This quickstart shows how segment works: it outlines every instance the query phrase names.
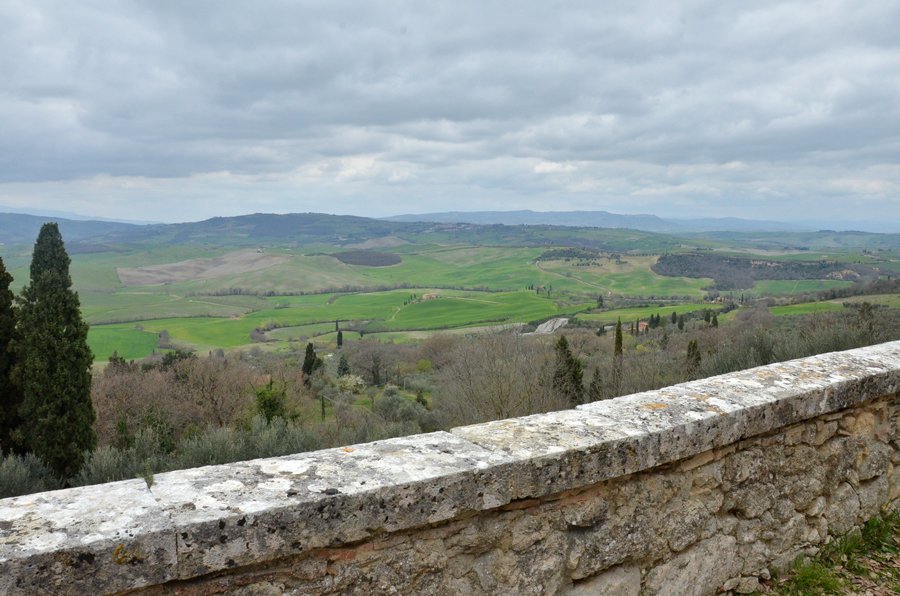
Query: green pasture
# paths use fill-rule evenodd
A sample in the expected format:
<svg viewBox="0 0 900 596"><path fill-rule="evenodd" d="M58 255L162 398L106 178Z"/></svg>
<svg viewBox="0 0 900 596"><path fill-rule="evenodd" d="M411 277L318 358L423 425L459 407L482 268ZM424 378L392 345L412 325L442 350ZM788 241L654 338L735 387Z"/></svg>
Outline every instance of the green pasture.
<svg viewBox="0 0 900 596"><path fill-rule="evenodd" d="M560 260L541 262L538 265L542 270L556 276L553 285L556 289L561 279L568 281L564 288L626 296L690 296L699 297L705 294L705 287L712 285L713 280L705 278L668 277L656 274L650 269L657 257L625 256L620 264L606 259L599 259L599 266L579 266L577 260L566 261Z"/></svg>
<svg viewBox="0 0 900 596"><path fill-rule="evenodd" d="M333 332L335 320L355 322L362 325L366 332L436 329L514 322L526 322L556 315L573 313L588 307L590 303L578 303L560 306L554 301L530 291L499 293L434 290L391 290L391 291L357 294L272 297L268 299L269 308L234 317L172 317L109 325L93 325L91 333L96 334L105 329L111 338L113 329L122 337L134 332L137 323L144 331L156 334L165 330L175 344L200 350L243 347L252 344L250 335L254 328L276 327L268 333L270 338L283 341ZM420 299L426 293L435 294L434 298L428 300ZM151 354L153 346L148 344L143 355Z"/></svg>
<svg viewBox="0 0 900 596"><path fill-rule="evenodd" d="M252 296L188 296L140 291L126 292L80 292L83 316L90 324L124 322L162 318L190 317L203 316L222 317L239 316L263 308L270 307L268 301L263 298Z"/></svg>
<svg viewBox="0 0 900 596"><path fill-rule="evenodd" d="M761 280L756 282L751 290L747 290L748 293L753 293L759 295L784 295L823 291L831 289L848 287L852 285L852 282L836 280Z"/></svg>
<svg viewBox="0 0 900 596"><path fill-rule="evenodd" d="M775 316L782 316L801 315L825 312L839 311L844 308L840 303L828 301L823 302L816 302L802 303L793 305L777 306L770 307L771 314Z"/></svg>
<svg viewBox="0 0 900 596"><path fill-rule="evenodd" d="M324 323L315 323L307 325L302 325L292 326L274 329L268 332L266 336L279 341L297 341L314 337L324 336L330 332L334 332L334 322L326 322Z"/></svg>
<svg viewBox="0 0 900 596"><path fill-rule="evenodd" d="M821 312L838 311L844 308L843 303L860 304L867 301L871 304L882 305L891 308L900 308L900 295L894 294L882 294L880 295L864 295L826 301L816 302L810 302L791 305L779 306L774 306L769 309L772 314L776 316L796 315L809 314Z"/></svg>
<svg viewBox="0 0 900 596"><path fill-rule="evenodd" d="M72 255L72 273L86 320L92 325L89 340L99 362L116 350L129 359L151 354L156 345L156 334L166 329L175 344L199 350L244 348L253 345L250 335L255 328L272 329L266 333L274 342L261 345L262 349L278 349L290 341L313 337L333 343L335 319L387 340L406 341L434 331L527 322L568 314L587 321L613 323L620 317L624 321L716 307L699 301L713 280L658 276L649 269L657 257L623 254L621 263L604 257L589 266L579 266L579 260L536 261L560 231L551 229L535 232L546 236L547 246L510 247L464 244L412 244L383 249L401 255L403 262L385 268L348 265L327 254L344 249L329 245L266 249L267 254L287 255L288 261L263 269L225 274L214 278L139 286L122 286L117 273L118 268L171 264L193 259L215 257L233 251L235 247L195 246L156 246L117 252ZM583 314L600 294L649 297L680 296L693 298L687 304L630 308ZM774 281L758 283L753 292L779 295L843 287L847 281ZM772 308L774 315L841 309L840 302ZM27 278L27 257L14 252L8 261L18 285ZM550 294L524 290L530 285L552 288ZM376 288L411 284L416 288L372 291ZM446 289L450 288L482 288L489 291ZM620 231L622 241L632 232ZM421 299L426 294L438 295L430 300Z"/></svg>
<svg viewBox="0 0 900 596"><path fill-rule="evenodd" d="M145 357L153 353L157 344L157 333L137 330L133 325L111 325L109 326L91 326L88 335L88 343L94 355L95 361L99 362L108 361L110 355L114 352L126 359L137 359Z"/></svg>
<svg viewBox="0 0 900 596"><path fill-rule="evenodd" d="M596 322L609 323L615 323L620 319L625 323L632 322L638 319L647 319L652 315L658 314L665 319L669 319L673 311L680 315L705 309L716 310L720 305L712 303L684 303L682 304L613 309L606 311L577 314L577 319Z"/></svg>

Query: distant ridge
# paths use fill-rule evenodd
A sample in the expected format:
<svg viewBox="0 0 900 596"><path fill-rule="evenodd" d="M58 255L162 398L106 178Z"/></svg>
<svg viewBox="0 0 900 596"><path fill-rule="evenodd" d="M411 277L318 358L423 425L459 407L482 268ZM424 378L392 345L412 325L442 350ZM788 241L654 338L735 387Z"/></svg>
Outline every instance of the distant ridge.
<svg viewBox="0 0 900 596"><path fill-rule="evenodd" d="M756 232L789 231L794 232L816 230L814 226L775 221L742 219L738 218L705 218L687 219L663 218L647 214L618 214L605 211L546 211L519 210L507 211L446 212L400 215L382 218L391 221L415 222L523 225L550 225L580 227L624 228L663 233L683 233L717 231Z"/></svg>
<svg viewBox="0 0 900 596"><path fill-rule="evenodd" d="M325 245L346 247L383 246L402 244L409 242L458 242L499 246L577 246L617 252L634 250L657 253L684 247L740 246L779 250L796 248L802 250L851 247L874 249L899 249L900 234L859 232L809 231L694 231L690 228L671 233L646 228L668 222L654 216L618 216L601 212L597 219L588 216L599 212L572 212L562 214L568 217L578 216L581 226L565 225L566 217L549 217L542 213L518 212L521 220L538 217L542 223L520 224L476 223L452 221L460 217L451 214L448 222L402 221L317 213L270 214L261 213L213 218L197 222L139 225L115 222L77 221L53 217L0 213L0 245L32 246L41 225L47 221L57 221L71 253L120 251L148 244L186 245L195 244L224 248L275 246ZM409 216L420 220L426 216ZM711 220L717 225L723 220Z"/></svg>
<svg viewBox="0 0 900 596"><path fill-rule="evenodd" d="M60 231L67 242L76 242L113 233L127 234L130 230L141 229L139 225L110 221L76 220L53 216L16 213L0 213L0 243L11 245L30 245L34 243L42 225L46 222L55 222L59 224Z"/></svg>

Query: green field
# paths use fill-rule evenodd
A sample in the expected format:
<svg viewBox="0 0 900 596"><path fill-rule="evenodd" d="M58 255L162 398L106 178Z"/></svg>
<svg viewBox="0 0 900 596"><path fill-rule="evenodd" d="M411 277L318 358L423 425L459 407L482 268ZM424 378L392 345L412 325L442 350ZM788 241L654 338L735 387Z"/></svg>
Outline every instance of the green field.
<svg viewBox="0 0 900 596"><path fill-rule="evenodd" d="M150 354L155 350L157 343L157 337L155 333L137 330L134 326L115 326L92 326L89 331L88 341L96 361L107 361L114 351L124 359L135 359L142 358Z"/></svg>
<svg viewBox="0 0 900 596"><path fill-rule="evenodd" d="M238 232L199 230L196 236L175 228L163 231L169 236L153 241L118 237L104 244L109 252L72 252L71 274L81 301L83 315L90 324L89 342L98 362L105 361L114 350L128 359L150 355L157 347L157 334L166 330L175 346L196 350L261 348L274 350L315 337L317 342L333 343L335 321L353 337L352 329L383 340L410 341L438 331L452 332L538 322L560 315L594 323L609 323L716 308L715 304L702 302L713 279L661 276L650 269L660 254L700 249L786 260L842 259L887 267L900 266L893 251L846 247L846 238L827 235L810 250L777 249L778 237L747 236L741 245L723 236L680 238L631 230L505 226L464 226L450 229L422 224L416 232L391 231L393 224L317 216L308 229L307 243L297 243L294 228L276 229L262 222L259 229L276 235L260 241ZM781 296L844 287L849 283L830 280L760 281L747 294ZM400 257L400 262L384 266L350 265L332 255L362 248L370 241L375 250ZM0 253L14 277L17 292L28 276L28 247L0 246ZM840 302L772 307L773 314L784 315L842 309ZM539 259L549 248L583 246L588 258ZM600 296L610 304L665 304L593 312ZM264 330L266 342L257 344L250 336L257 329ZM865 242L882 242L881 237L871 236ZM375 229L385 229L380 237L369 233ZM812 237L797 235L798 243Z"/></svg>
<svg viewBox="0 0 900 596"><path fill-rule="evenodd" d="M574 315L594 306L597 296L700 296L709 280L663 277L649 270L656 257L629 256L618 262L609 259L600 267L578 267L567 261L535 261L546 248L423 244L408 244L394 249L403 261L387 267L348 265L327 254L340 249L331 245L271 249L264 253L276 263L257 270L222 269L222 275L197 274L195 278L185 278L181 272L215 258L227 262L236 253L225 248L199 247L149 247L138 251L74 255L72 271L86 320L92 325L89 340L98 361L105 361L114 350L131 359L147 355L154 351L156 334L167 331L173 343L188 350L235 349L254 345L251 335L255 328L267 330L267 350L292 341L314 337L333 342L334 321L383 339L400 340L421 336L420 332L527 323L561 315ZM160 282L146 285L123 285L118 272L150 267ZM22 261L14 274L20 279L27 274ZM404 284L412 288L379 290ZM274 296L250 295L264 291Z"/></svg>
<svg viewBox="0 0 900 596"><path fill-rule="evenodd" d="M584 313L577 315L577 319L612 324L621 319L624 323L632 322L638 319L645 319L658 314L665 318L670 317L672 312L683 314L708 309L715 310L721 306L714 303L684 303L660 306L653 306L613 309L607 311Z"/></svg>
<svg viewBox="0 0 900 596"><path fill-rule="evenodd" d="M561 314L570 314L589 307L591 303L561 304L530 291L504 292L474 292L429 289L425 290L396 290L369 293L274 297L267 299L267 308L240 316L220 317L176 317L92 326L89 340L98 360L106 360L114 348L110 338L119 337L135 347L128 352L132 358L151 353L154 346L147 342L147 337L167 330L173 342L185 348L201 350L220 348L236 348L252 344L250 333L256 328L274 328L269 335L271 339L281 341L323 335L334 330L334 321L341 321L368 332L446 329L539 320ZM432 294L430 299L413 299L414 294L420 296ZM138 345L143 346L144 354L139 353Z"/></svg>
<svg viewBox="0 0 900 596"><path fill-rule="evenodd" d="M900 295L892 294L856 296L844 299L840 299L818 302L810 302L791 305L779 306L774 306L769 309L772 314L776 316L802 315L822 312L839 311L844 309L843 303L859 304L866 302L876 305L880 305L892 308L900 308Z"/></svg>
<svg viewBox="0 0 900 596"><path fill-rule="evenodd" d="M824 312L839 311L844 308L840 303L832 302L811 302L799 304L780 306L774 306L769 309L772 315L777 316L802 315Z"/></svg>
<svg viewBox="0 0 900 596"><path fill-rule="evenodd" d="M774 296L779 295L787 295L801 293L819 292L831 289L850 287L852 282L836 280L762 280L755 283L752 289L746 292L762 296L770 295Z"/></svg>

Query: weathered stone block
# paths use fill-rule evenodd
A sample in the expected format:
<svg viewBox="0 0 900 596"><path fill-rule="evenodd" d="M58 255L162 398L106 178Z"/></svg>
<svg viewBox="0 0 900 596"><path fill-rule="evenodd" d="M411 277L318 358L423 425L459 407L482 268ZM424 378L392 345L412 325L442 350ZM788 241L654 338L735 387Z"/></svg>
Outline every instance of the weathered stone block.
<svg viewBox="0 0 900 596"><path fill-rule="evenodd" d="M615 567L600 574L580 582L564 592L567 596L639 596L641 587L641 575L639 567L632 565L625 565Z"/></svg>
<svg viewBox="0 0 900 596"><path fill-rule="evenodd" d="M739 573L740 563L737 559L736 541L731 536L720 536L701 542L653 569L647 576L645 583L645 593L649 595L686 594L714 594L730 578Z"/></svg>
<svg viewBox="0 0 900 596"><path fill-rule="evenodd" d="M111 593L164 583L175 578L176 547L172 521L156 501L142 479L28 495L0 501L0 594L58 593Z"/></svg>

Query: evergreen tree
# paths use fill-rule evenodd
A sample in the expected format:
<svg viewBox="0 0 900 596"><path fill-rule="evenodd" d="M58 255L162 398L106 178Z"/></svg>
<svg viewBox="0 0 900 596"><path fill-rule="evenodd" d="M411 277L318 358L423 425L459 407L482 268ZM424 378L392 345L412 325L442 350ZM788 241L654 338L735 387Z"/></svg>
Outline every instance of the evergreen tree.
<svg viewBox="0 0 900 596"><path fill-rule="evenodd" d="M342 348L343 342L343 334L341 330L337 330L336 344L338 349Z"/></svg>
<svg viewBox="0 0 900 596"><path fill-rule="evenodd" d="M615 328L614 345L613 379L612 378L614 395L617 395L621 389L622 377L623 353L623 341L622 334L621 319L619 319Z"/></svg>
<svg viewBox="0 0 900 596"><path fill-rule="evenodd" d="M583 395L583 366L580 360L573 356L569 347L565 335L561 335L555 347L556 355L556 362L553 380L553 387L568 399L573 406L580 403Z"/></svg>
<svg viewBox="0 0 900 596"><path fill-rule="evenodd" d="M338 377L345 376L351 374L351 370L349 364L347 360L346 355L342 354L339 361L337 368L337 373Z"/></svg>
<svg viewBox="0 0 900 596"><path fill-rule="evenodd" d="M256 403L257 411L260 415L264 416L267 422L271 422L275 417L285 418L285 404L286 392L284 387L275 387L273 381L270 380L267 385L256 389Z"/></svg>
<svg viewBox="0 0 900 596"><path fill-rule="evenodd" d="M677 315L675 311L673 311L671 317L671 322L672 324L676 324L678 319Z"/></svg>
<svg viewBox="0 0 900 596"><path fill-rule="evenodd" d="M711 322L712 313L710 309L704 309L704 321L708 324L712 323Z"/></svg>
<svg viewBox="0 0 900 596"><path fill-rule="evenodd" d="M588 390L587 399L588 403L603 399L603 389L602 380L599 373L599 368L594 371Z"/></svg>
<svg viewBox="0 0 900 596"><path fill-rule="evenodd" d="M686 364L686 371L689 376L691 376L695 374L699 368L701 361L701 355L698 344L696 340L690 340L687 345Z"/></svg>
<svg viewBox="0 0 900 596"><path fill-rule="evenodd" d="M713 314L711 321L711 323L712 327L717 328L718 326L718 321L717 314Z"/></svg>
<svg viewBox="0 0 900 596"><path fill-rule="evenodd" d="M304 360L301 369L304 375L304 382L308 387L310 384L310 378L314 372L320 368L323 364L323 361L317 355L312 343L308 343L305 352Z"/></svg>
<svg viewBox="0 0 900 596"><path fill-rule="evenodd" d="M55 223L47 223L41 228L32 256L30 284L23 289L18 314L18 336L14 342L16 360L13 377L23 392L20 409L22 435L26 446L62 479L69 480L81 469L84 452L93 449L97 443L93 428L95 416L91 400L91 367L93 356L87 344L88 325L81 319L79 299L73 290L69 269L70 260L65 250L63 240Z"/></svg>
<svg viewBox="0 0 900 596"><path fill-rule="evenodd" d="M616 325L615 331L614 342L614 358L620 358L623 353L623 343L622 334L621 319L619 319Z"/></svg>
<svg viewBox="0 0 900 596"><path fill-rule="evenodd" d="M14 296L9 287L14 278L6 271L2 258L0 258L0 454L7 453L13 450L20 450L18 429L20 425L18 411L21 401L21 394L16 385L12 380L12 374L14 358L10 345L13 341L16 328L16 314L13 301Z"/></svg>
<svg viewBox="0 0 900 596"><path fill-rule="evenodd" d="M680 331L684 329L685 320L683 315L679 315L677 319L677 326Z"/></svg>

